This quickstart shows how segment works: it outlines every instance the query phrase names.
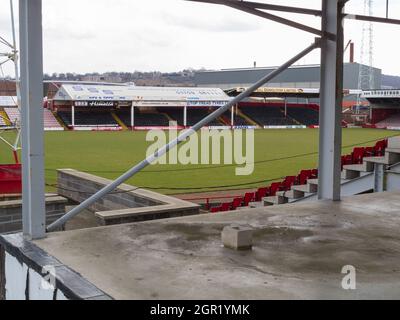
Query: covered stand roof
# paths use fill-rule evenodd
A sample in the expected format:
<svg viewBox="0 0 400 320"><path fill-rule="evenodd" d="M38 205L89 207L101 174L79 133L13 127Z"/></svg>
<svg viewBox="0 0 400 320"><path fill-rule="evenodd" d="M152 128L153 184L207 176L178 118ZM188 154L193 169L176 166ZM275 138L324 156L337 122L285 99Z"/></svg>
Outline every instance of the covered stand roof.
<svg viewBox="0 0 400 320"><path fill-rule="evenodd" d="M0 106L3 107L16 107L17 105L17 97L15 96L0 96Z"/></svg>
<svg viewBox="0 0 400 320"><path fill-rule="evenodd" d="M141 106L151 105L154 106L182 106L186 105L195 106L222 106L228 102L230 98L224 91L218 88L210 88L170 87L144 87L124 85L117 86L99 85L63 84L52 100L59 101L133 101L134 105Z"/></svg>

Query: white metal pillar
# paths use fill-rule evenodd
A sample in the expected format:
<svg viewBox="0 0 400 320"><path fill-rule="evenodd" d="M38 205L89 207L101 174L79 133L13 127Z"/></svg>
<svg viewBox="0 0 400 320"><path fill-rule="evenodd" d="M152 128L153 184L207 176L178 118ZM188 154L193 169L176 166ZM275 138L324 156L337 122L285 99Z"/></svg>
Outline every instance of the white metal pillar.
<svg viewBox="0 0 400 320"><path fill-rule="evenodd" d="M187 125L187 106L184 106L183 113L183 124L185 128Z"/></svg>
<svg viewBox="0 0 400 320"><path fill-rule="evenodd" d="M231 111L231 127L235 126L234 125L234 110L235 106L232 106Z"/></svg>
<svg viewBox="0 0 400 320"><path fill-rule="evenodd" d="M321 70L320 93L319 137L319 170L318 199L340 200L341 164L341 147L342 131L341 124L342 110L343 82L343 23L342 13L346 0L322 0L322 31L336 35L336 40L332 40L325 36L322 41L321 46Z"/></svg>
<svg viewBox="0 0 400 320"><path fill-rule="evenodd" d="M74 104L71 109L71 120L72 128L76 127L75 126L75 109Z"/></svg>
<svg viewBox="0 0 400 320"><path fill-rule="evenodd" d="M21 110L22 132L22 168L23 232L26 237L30 239L37 239L45 236L45 208L44 185L44 157L43 140L44 136L43 117L43 77L42 44L42 0L19 0L20 45L21 87Z"/></svg>
<svg viewBox="0 0 400 320"><path fill-rule="evenodd" d="M133 131L135 120L134 122L135 117L134 112L135 112L134 107L132 104L131 109L131 128Z"/></svg>

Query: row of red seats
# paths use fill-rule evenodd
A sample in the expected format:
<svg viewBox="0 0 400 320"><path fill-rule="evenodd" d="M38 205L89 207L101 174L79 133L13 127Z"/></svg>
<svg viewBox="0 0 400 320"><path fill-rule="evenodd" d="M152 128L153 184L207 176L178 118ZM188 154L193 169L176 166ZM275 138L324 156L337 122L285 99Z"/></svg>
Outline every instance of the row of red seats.
<svg viewBox="0 0 400 320"><path fill-rule="evenodd" d="M213 213L232 210L236 210L238 207L247 206L253 201L261 201L263 197L271 196L275 196L277 191L289 191L293 185L302 185L306 184L308 179L314 179L318 178L318 169L309 169L307 170L301 170L297 176L287 176L282 182L273 182L270 186L258 188L256 192L248 192L242 197L235 197L232 202L223 203L219 206L213 207L209 210ZM373 147L355 147L351 154L343 155L341 159L342 168L343 170L343 165L350 164L361 164L364 157L379 156L384 156L388 141L386 139L378 141Z"/></svg>
<svg viewBox="0 0 400 320"><path fill-rule="evenodd" d="M341 162L342 170L344 165L353 164L362 164L363 162L363 158L366 157L380 156L384 156L388 143L388 139L384 139L377 142L376 143L373 147L355 147L352 152L351 154L343 155L341 158Z"/></svg>
<svg viewBox="0 0 400 320"><path fill-rule="evenodd" d="M308 179L312 179L317 178L318 174L318 169L311 169L309 170L303 170L296 176L287 176L283 181L279 182L273 182L270 186L258 188L256 192L251 192L245 193L244 197L238 197L234 198L232 202L223 203L219 206L215 207L212 207L210 211L213 213L218 212L233 210L243 206L248 206L250 202L255 201L261 201L263 197L271 196L275 196L277 191L286 191L290 190L293 185L305 184Z"/></svg>

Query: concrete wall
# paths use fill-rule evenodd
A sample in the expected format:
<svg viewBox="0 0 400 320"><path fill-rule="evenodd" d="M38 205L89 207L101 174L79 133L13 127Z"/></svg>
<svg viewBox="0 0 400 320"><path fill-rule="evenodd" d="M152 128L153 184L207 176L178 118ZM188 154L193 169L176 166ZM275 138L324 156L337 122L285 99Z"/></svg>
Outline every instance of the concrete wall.
<svg viewBox="0 0 400 320"><path fill-rule="evenodd" d="M199 214L200 205L147 190L124 184L122 184L112 193L102 198L93 205L89 207L90 211L95 212L99 225L119 224L140 221L159 219L188 215ZM63 196L72 200L80 203L112 181L110 180L86 173L70 169L60 169L58 172L58 193Z"/></svg>
<svg viewBox="0 0 400 320"><path fill-rule="evenodd" d="M21 234L12 234L0 236L0 300L73 300L77 299L82 300L109 300L111 298L88 281L53 257L48 254L31 242L25 240Z"/></svg>
<svg viewBox="0 0 400 320"><path fill-rule="evenodd" d="M104 180L105 179L73 170L59 170L58 173L57 183L58 187L58 194L77 202L80 203L99 190L105 185ZM162 202L147 198L137 196L133 193L127 192L122 192L125 190L120 190L102 198L88 209L94 212L99 211L117 210L122 209L143 207L161 204ZM127 191L135 189L135 187L129 187Z"/></svg>
<svg viewBox="0 0 400 320"><path fill-rule="evenodd" d="M17 232L22 230L22 200L11 200L7 201L0 201L0 233ZM65 214L65 206L68 202L68 199L58 196L51 196L46 198L46 224L49 224L56 220L64 214Z"/></svg>

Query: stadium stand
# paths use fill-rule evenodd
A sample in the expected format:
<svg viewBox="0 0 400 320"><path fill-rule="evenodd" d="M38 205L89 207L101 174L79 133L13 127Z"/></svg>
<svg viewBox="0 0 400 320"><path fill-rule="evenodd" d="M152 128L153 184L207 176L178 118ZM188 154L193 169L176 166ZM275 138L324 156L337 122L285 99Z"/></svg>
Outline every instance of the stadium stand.
<svg viewBox="0 0 400 320"><path fill-rule="evenodd" d="M234 125L237 126L245 126L252 125L246 121L246 119L235 113L234 116ZM221 117L223 118L226 123L230 125L231 123L231 111L229 110L224 113L223 113Z"/></svg>
<svg viewBox="0 0 400 320"><path fill-rule="evenodd" d="M9 126L10 124L10 122L7 115L5 111L0 111L0 126Z"/></svg>
<svg viewBox="0 0 400 320"><path fill-rule="evenodd" d="M310 126L311 125L318 125L319 123L319 112L316 110L307 108L297 107L289 107L288 106L287 111L288 116L294 119L300 123L304 125Z"/></svg>
<svg viewBox="0 0 400 320"><path fill-rule="evenodd" d="M375 124L377 128L396 127L400 127L400 114L395 114L391 116Z"/></svg>
<svg viewBox="0 0 400 320"><path fill-rule="evenodd" d="M277 126L284 125L294 125L298 124L290 118L285 118L284 114L280 107L272 106L266 107L246 106L239 107L243 113L261 125Z"/></svg>
<svg viewBox="0 0 400 320"><path fill-rule="evenodd" d="M75 125L80 126L118 126L115 120L109 112L105 112L75 111ZM58 111L57 113L62 120L66 125L71 126L72 124L72 117L70 111Z"/></svg>
<svg viewBox="0 0 400 320"><path fill-rule="evenodd" d="M199 108L195 109L196 108L189 108L187 112L187 126L192 126L207 116L209 113L208 109L203 108ZM214 120L207 125L212 126L219 126L223 125L222 123L217 120Z"/></svg>
<svg viewBox="0 0 400 320"><path fill-rule="evenodd" d="M209 110L206 108L188 108L187 113L187 126L192 126L205 117L209 114ZM182 108L159 108L158 110L161 112L165 113L171 118L176 121L177 121L177 125L182 126L184 125L183 116L183 112ZM213 126L219 126L224 125L217 120L214 120L208 125Z"/></svg>
<svg viewBox="0 0 400 320"><path fill-rule="evenodd" d="M252 202L268 203L268 205L287 203L289 199L295 199L301 197L305 194L313 193L317 192L317 187L318 169L308 169L302 170L295 176L286 176L283 181L274 182L267 186L259 187L255 192L247 192L241 197L235 197L232 202L226 202L210 208L210 212L214 213L232 210L242 207L251 206ZM381 161L386 161L391 158L385 152L388 147L388 139L384 139L376 142L374 146L370 147L354 147L352 153L341 156L342 173L342 178L346 180L349 177L343 177L343 172L346 176L346 169L351 171L358 170L353 166L364 166L366 161L384 163Z"/></svg>
<svg viewBox="0 0 400 320"><path fill-rule="evenodd" d="M62 126L54 116L50 110L43 108L43 112L44 126L45 130L63 130ZM15 123L17 121L15 120L20 121L20 114L17 108L15 107L11 107L13 108L4 108L4 110L7 115L9 120L10 120L11 124Z"/></svg>
<svg viewBox="0 0 400 320"><path fill-rule="evenodd" d="M50 110L44 108L44 128L49 129L51 129L62 130L63 128Z"/></svg>
<svg viewBox="0 0 400 320"><path fill-rule="evenodd" d="M169 122L168 118L164 115L160 113L151 113L145 112L147 113L136 111L134 117L134 125L137 126L168 126ZM131 111L121 110L116 112L117 116L123 121L126 126L130 127L131 125Z"/></svg>
<svg viewBox="0 0 400 320"><path fill-rule="evenodd" d="M166 113L169 117L175 121L177 121L177 125L182 126L183 126L183 113L182 108L158 108L158 111L161 112Z"/></svg>
<svg viewBox="0 0 400 320"><path fill-rule="evenodd" d="M8 118L9 118L11 123L15 123L16 119L18 122L20 119L20 114L17 108L15 107L11 107L13 108L4 108L4 110L7 114Z"/></svg>

